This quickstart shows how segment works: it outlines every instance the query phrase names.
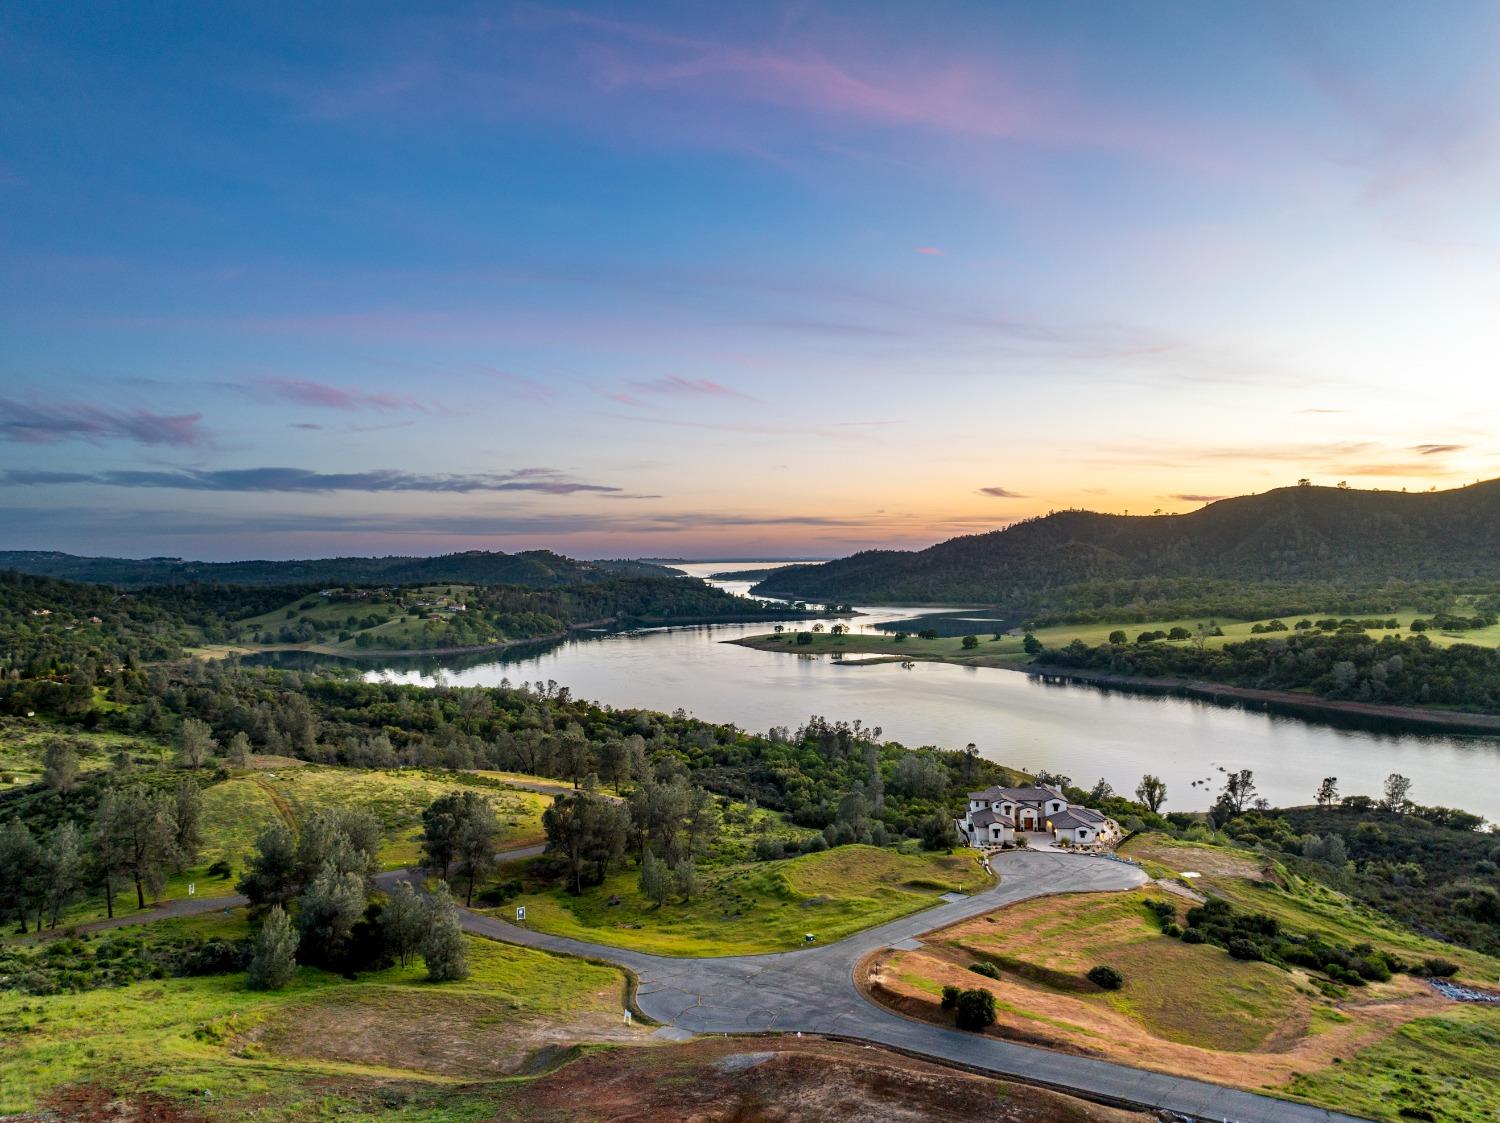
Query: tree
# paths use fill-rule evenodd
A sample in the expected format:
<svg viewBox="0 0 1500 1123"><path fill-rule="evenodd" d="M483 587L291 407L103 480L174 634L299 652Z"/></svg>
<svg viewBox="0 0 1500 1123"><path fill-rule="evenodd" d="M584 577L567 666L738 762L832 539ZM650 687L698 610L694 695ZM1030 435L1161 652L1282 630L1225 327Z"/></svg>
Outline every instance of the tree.
<svg viewBox="0 0 1500 1123"><path fill-rule="evenodd" d="M406 966L419 950L427 929L427 909L409 881L401 880L393 887L380 917L381 928L386 946L397 958L401 966Z"/></svg>
<svg viewBox="0 0 1500 1123"><path fill-rule="evenodd" d="M658 858L649 847L643 853L638 882L641 893L659 908L664 904L671 891L672 881L670 869L664 861Z"/></svg>
<svg viewBox="0 0 1500 1123"><path fill-rule="evenodd" d="M1387 810L1397 814L1403 813L1409 803L1408 796L1411 786L1411 780L1398 773L1392 772L1386 779L1384 785L1384 796L1382 800L1382 806Z"/></svg>
<svg viewBox="0 0 1500 1123"><path fill-rule="evenodd" d="M85 861L79 829L72 821L65 821L50 832L43 850L43 895L50 915L49 924L55 929L61 912L77 895L83 884Z"/></svg>
<svg viewBox="0 0 1500 1123"><path fill-rule="evenodd" d="M378 868L378 852L383 835L379 824L369 812L358 808L325 808L314 812L303 824L297 847L297 878L300 885L310 884L326 863L331 862L339 873L357 874L367 891L374 873Z"/></svg>
<svg viewBox="0 0 1500 1123"><path fill-rule="evenodd" d="M217 746L209 726L200 720L192 717L188 717L183 720L179 740L181 755L184 763L190 768L196 770L201 768L212 755Z"/></svg>
<svg viewBox="0 0 1500 1123"><path fill-rule="evenodd" d="M1113 645L1125 645L1128 641L1127 633L1123 630L1117 629L1110 632L1108 638L1108 642Z"/></svg>
<svg viewBox="0 0 1500 1123"><path fill-rule="evenodd" d="M996 1022L996 1006L994 996L988 989L976 988L963 991L958 997L956 1003L956 1023L959 1028L979 1032Z"/></svg>
<svg viewBox="0 0 1500 1123"><path fill-rule="evenodd" d="M963 650L971 650L979 647L979 641L977 635L970 634L963 637L961 643Z"/></svg>
<svg viewBox="0 0 1500 1123"><path fill-rule="evenodd" d="M26 934L33 900L38 896L44 874L42 852L26 824L19 819L13 817L0 830L0 914L13 913L20 922L20 931Z"/></svg>
<svg viewBox="0 0 1500 1123"><path fill-rule="evenodd" d="M591 758L589 742L582 728L575 723L569 725L563 730L557 745L558 767L561 775L571 780L574 788L578 788L582 777L592 770L590 766Z"/></svg>
<svg viewBox="0 0 1500 1123"><path fill-rule="evenodd" d="M77 780L79 769L78 759L76 751L71 743L60 738L53 738L48 743L43 753L44 781L47 787L64 795L70 794L73 790Z"/></svg>
<svg viewBox="0 0 1500 1123"><path fill-rule="evenodd" d="M1255 798L1256 788L1253 778L1253 770L1243 769L1228 774L1218 801L1219 806L1233 816L1241 815Z"/></svg>
<svg viewBox="0 0 1500 1123"><path fill-rule="evenodd" d="M251 753L251 745L248 736L242 731L238 731L231 737L226 750L226 757L232 765L239 768L247 767Z"/></svg>
<svg viewBox="0 0 1500 1123"><path fill-rule="evenodd" d="M943 813L935 813L922 820L919 826L922 848L929 851L952 850L961 843L953 820Z"/></svg>
<svg viewBox="0 0 1500 1123"><path fill-rule="evenodd" d="M571 893L581 893L586 881L603 880L612 864L623 856L630 832L630 816L623 806L589 792L581 792L571 796L558 796L543 815L543 824L547 837L547 852L561 854L566 862Z"/></svg>
<svg viewBox="0 0 1500 1123"><path fill-rule="evenodd" d="M464 803L455 843L455 860L458 874L466 879L465 906L471 905L476 883L484 878L494 866L496 839L500 828L493 808L488 800L473 793L465 793L477 797Z"/></svg>
<svg viewBox="0 0 1500 1123"><path fill-rule="evenodd" d="M253 954L247 972L247 984L251 989L266 990L279 990L290 982L296 970L297 937L285 910L278 903L268 911L255 938Z"/></svg>
<svg viewBox="0 0 1500 1123"><path fill-rule="evenodd" d="M110 790L101 802L99 817L101 832L100 845L108 851L121 870L132 879L137 892L138 908L145 909L147 889L154 896L160 892L167 872L177 861L175 811L168 797L151 793L143 785L135 784L123 789Z"/></svg>
<svg viewBox="0 0 1500 1123"><path fill-rule="evenodd" d="M1114 790L1107 780L1101 777L1092 788L1089 794L1089 800L1096 804L1114 796Z"/></svg>
<svg viewBox="0 0 1500 1123"><path fill-rule="evenodd" d="M445 884L439 882L430 896L427 908L426 929L420 949L430 980L436 982L464 979L468 974L466 951L457 909Z"/></svg>
<svg viewBox="0 0 1500 1123"><path fill-rule="evenodd" d="M301 938L299 948L307 959L318 963L331 964L339 958L355 925L361 918L365 909L365 895L362 879L354 872L341 872L332 860L327 860L299 899L297 920Z"/></svg>
<svg viewBox="0 0 1500 1123"><path fill-rule="evenodd" d="M1315 797L1318 806L1324 808L1333 806L1339 800L1337 781L1337 777L1324 777L1318 787Z"/></svg>
<svg viewBox="0 0 1500 1123"><path fill-rule="evenodd" d="M1159 778L1152 774L1145 774L1135 790L1136 797L1142 803L1153 813L1158 813L1165 802L1167 789L1165 783Z"/></svg>
<svg viewBox="0 0 1500 1123"><path fill-rule="evenodd" d="M182 779L175 787L172 806L173 815L174 841L178 862L185 867L196 862L202 844L201 818L202 806L201 791L197 783L189 779Z"/></svg>
<svg viewBox="0 0 1500 1123"><path fill-rule="evenodd" d="M691 901L701 890L701 883L696 871L696 867L691 859L683 859L673 870L673 880L677 891L685 903Z"/></svg>
<svg viewBox="0 0 1500 1123"><path fill-rule="evenodd" d="M245 873L236 886L238 892L247 897L253 905L283 906L295 896L299 882L297 863L297 843L290 830L278 820L264 828L256 839L255 850L247 864Z"/></svg>
<svg viewBox="0 0 1500 1123"><path fill-rule="evenodd" d="M1039 654L1043 649L1043 644L1031 632L1027 632L1023 637L1023 649L1026 654L1031 655Z"/></svg>
<svg viewBox="0 0 1500 1123"><path fill-rule="evenodd" d="M424 866L437 872L440 878L446 881L453 863L457 856L459 834L464 817L464 796L475 798L475 793L468 791L446 793L432 802L422 813L423 827L422 845Z"/></svg>

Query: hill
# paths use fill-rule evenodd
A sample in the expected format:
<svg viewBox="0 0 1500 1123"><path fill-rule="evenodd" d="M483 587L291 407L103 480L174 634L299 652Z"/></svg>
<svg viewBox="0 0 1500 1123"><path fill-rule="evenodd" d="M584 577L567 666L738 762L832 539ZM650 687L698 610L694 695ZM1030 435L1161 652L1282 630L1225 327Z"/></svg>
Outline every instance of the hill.
<svg viewBox="0 0 1500 1123"><path fill-rule="evenodd" d="M1167 581L1176 589L1211 590L1213 582L1255 583L1281 587L1310 583L1463 582L1500 580L1500 479L1443 492L1407 493L1301 486L1223 500L1186 515L1122 516L1075 510L1057 512L985 534L955 538L920 551L869 551L817 566L788 566L769 575L752 590L757 594L843 601L998 604L1025 611L1074 603L1126 603L1141 591L1130 583ZM1119 582L1116 591L1098 589Z"/></svg>
<svg viewBox="0 0 1500 1123"><path fill-rule="evenodd" d="M578 561L544 549L510 554L486 551L470 551L434 557L348 557L284 561L254 560L227 562L206 562L167 557L136 559L79 556L53 551L0 551L0 569L75 581L129 587L216 583L228 585L265 586L314 584L407 585L454 582L481 585L514 585L543 588L628 577L667 577L675 572L667 567L636 561Z"/></svg>

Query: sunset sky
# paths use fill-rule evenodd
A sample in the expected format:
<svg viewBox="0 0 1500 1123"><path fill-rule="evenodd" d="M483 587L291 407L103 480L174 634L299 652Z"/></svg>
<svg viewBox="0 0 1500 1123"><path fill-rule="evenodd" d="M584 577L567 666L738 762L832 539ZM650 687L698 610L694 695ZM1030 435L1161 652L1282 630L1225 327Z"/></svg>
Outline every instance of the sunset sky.
<svg viewBox="0 0 1500 1123"><path fill-rule="evenodd" d="M869 546L917 546L1067 506L1149 514L1297 481L1420 490L1500 476L1500 4L922 3L901 4L401 5L10 4L0 8L0 547L219 559L545 547L580 556L830 556Z"/></svg>

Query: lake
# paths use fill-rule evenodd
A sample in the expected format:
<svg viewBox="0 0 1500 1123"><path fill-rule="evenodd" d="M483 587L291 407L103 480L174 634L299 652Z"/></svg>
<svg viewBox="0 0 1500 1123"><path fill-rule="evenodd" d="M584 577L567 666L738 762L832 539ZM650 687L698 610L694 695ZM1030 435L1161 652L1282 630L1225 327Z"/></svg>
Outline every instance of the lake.
<svg viewBox="0 0 1500 1123"><path fill-rule="evenodd" d="M1348 728L1201 701L1106 691L1080 684L1049 684L1017 671L928 663L843 666L828 659L749 650L722 641L766 632L772 625L761 623L663 629L569 640L547 650L459 658L439 672L428 659L419 671L392 666L369 672L370 677L431 685L437 673L452 685L487 685L555 680L578 696L620 707L686 712L761 733L773 725L796 726L816 713L832 720L861 720L903 744L961 748L971 741L986 758L1016 767L1061 772L1085 788L1101 777L1128 793L1146 771L1160 776L1168 786L1167 810L1206 810L1222 784L1224 770L1253 769L1260 793L1275 804L1309 803L1322 776L1337 776L1342 794L1379 794L1385 776L1396 770L1412 778L1415 802L1459 807L1500 821L1500 740ZM858 630L928 610L880 607L851 622ZM746 561L678 565L695 575L775 564ZM714 582L744 593L748 582Z"/></svg>

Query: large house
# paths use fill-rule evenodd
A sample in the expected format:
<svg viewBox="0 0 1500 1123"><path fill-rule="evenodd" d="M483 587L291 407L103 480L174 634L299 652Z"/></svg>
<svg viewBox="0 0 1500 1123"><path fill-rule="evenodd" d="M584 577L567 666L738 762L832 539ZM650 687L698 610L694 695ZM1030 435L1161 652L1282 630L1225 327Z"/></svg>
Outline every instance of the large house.
<svg viewBox="0 0 1500 1123"><path fill-rule="evenodd" d="M969 793L967 813L961 824L972 845L977 847L1000 846L1016 842L1017 833L1050 833L1054 841L1086 846L1110 842L1119 833L1116 825L1102 813L1079 805L1071 805L1059 789L1048 785L1015 788L997 786L983 791Z"/></svg>

